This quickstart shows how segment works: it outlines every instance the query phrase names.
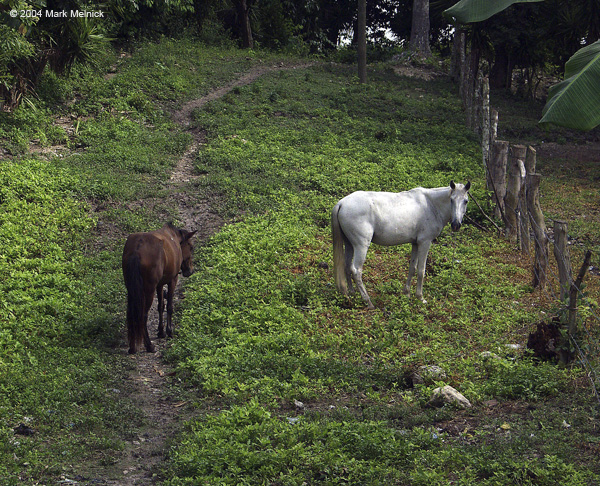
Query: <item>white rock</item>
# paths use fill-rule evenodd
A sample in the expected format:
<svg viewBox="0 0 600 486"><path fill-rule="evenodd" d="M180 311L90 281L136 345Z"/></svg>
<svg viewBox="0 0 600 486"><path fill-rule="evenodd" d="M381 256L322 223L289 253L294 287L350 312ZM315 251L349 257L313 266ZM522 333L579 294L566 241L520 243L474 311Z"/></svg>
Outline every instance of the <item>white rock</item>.
<svg viewBox="0 0 600 486"><path fill-rule="evenodd" d="M461 408L470 408L472 405L464 396L451 386L447 385L443 387L436 388L433 392L428 405L437 407L442 406L445 404L453 404Z"/></svg>

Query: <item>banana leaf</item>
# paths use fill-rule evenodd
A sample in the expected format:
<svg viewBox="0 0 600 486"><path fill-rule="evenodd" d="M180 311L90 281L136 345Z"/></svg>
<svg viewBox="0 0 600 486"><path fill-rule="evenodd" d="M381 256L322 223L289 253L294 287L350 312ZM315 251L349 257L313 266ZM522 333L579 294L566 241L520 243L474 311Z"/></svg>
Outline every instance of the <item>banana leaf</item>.
<svg viewBox="0 0 600 486"><path fill-rule="evenodd" d="M544 0L461 0L452 7L444 11L447 16L455 18L459 23L468 23L479 22L487 19L499 12L504 10L515 3L529 3L538 2Z"/></svg>
<svg viewBox="0 0 600 486"><path fill-rule="evenodd" d="M553 124L580 130L589 130L600 124L600 40L576 52L565 65L565 80L555 85L549 90L548 99L539 122L542 125Z"/></svg>

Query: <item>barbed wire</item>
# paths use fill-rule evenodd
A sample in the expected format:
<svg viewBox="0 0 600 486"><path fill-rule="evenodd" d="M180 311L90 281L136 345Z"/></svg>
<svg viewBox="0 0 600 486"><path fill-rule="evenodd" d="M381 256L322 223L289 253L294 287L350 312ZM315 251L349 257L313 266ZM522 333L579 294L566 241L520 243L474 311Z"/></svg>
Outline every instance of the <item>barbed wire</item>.
<svg viewBox="0 0 600 486"><path fill-rule="evenodd" d="M541 290L548 298L559 303L559 309L563 312L569 312L573 310L555 291L553 283L558 283L558 287L561 288L560 278L549 264L550 258L548 244L552 244L554 250L553 254L557 263L567 265L569 270L568 285L569 291L576 289L578 300L586 306L587 317L596 322L599 336L594 336L584 321L577 328L577 333L568 332L569 339L573 344L577 352L578 360L588 377L594 395L600 404L600 395L598 391L600 384L600 317L596 311L592 302L585 294L582 289L573 279L573 272L570 255L566 255L556 244L555 238L551 238L547 229L540 227L533 218L529 217L530 226L534 231L529 233L530 241L542 248L546 247L545 257L546 263L544 270L547 285L541 286ZM536 233L543 233L547 241L540 242ZM523 219L518 213L516 221L520 224ZM517 208L515 212L519 213Z"/></svg>
<svg viewBox="0 0 600 486"><path fill-rule="evenodd" d="M565 292L561 289L560 296L555 293L553 282L558 282L558 289L562 288L560 278L549 265L549 253L547 243L552 243L556 250L554 255L557 260L557 264L568 264L569 274L567 283L569 295L572 289L576 289L578 299L587 306L586 310L588 318L596 321L598 336L593 336L583 320L577 328L579 332L574 335L568 331L569 338L576 348L579 361L587 373L594 394L600 404L600 396L596 385L600 386L600 318L591 302L573 279L573 274L570 261L556 245L555 241L549 237L548 231L538 225L529 213L527 206L520 208L522 200L519 196L515 213L522 209L525 214L523 218L517 213L517 222L516 233L521 235L526 231L529 237L529 241L541 248L546 248L546 263L543 268L545 285L540 286L545 295L552 300L560 303L559 309L563 312L577 311L577 299L575 303L575 309L571 309L570 300L567 305L561 297ZM475 90L480 97L474 105L476 110L471 119L480 121L475 123L476 132L482 136L482 147L484 167L486 172L486 178L492 185L498 207L502 215L502 219L506 222L499 199L489 167L491 156L490 148L497 135L497 117L494 122L486 113L486 109L492 112L489 103L489 89L485 89L484 85L488 83L488 77L478 78ZM537 239L537 232L543 233L547 241L541 242ZM582 335L586 340L585 345L580 344L578 335ZM490 131L483 130L483 125L490 125ZM483 140L484 133L488 134L490 140ZM467 124L469 127L469 113L467 113ZM526 251L531 256L531 246ZM593 351L586 354L586 348ZM521 188L526 188L522 180ZM530 237L533 229L533 241ZM537 258L534 252L533 259Z"/></svg>

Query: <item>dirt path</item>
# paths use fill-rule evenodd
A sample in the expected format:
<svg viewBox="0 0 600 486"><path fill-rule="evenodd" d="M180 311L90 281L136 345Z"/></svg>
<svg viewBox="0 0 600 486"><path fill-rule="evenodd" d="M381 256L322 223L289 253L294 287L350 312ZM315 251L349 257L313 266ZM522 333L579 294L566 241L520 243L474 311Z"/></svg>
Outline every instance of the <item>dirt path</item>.
<svg viewBox="0 0 600 486"><path fill-rule="evenodd" d="M173 371L162 359L162 350L168 345L167 341L155 339L158 320L154 305L149 316L148 329L158 351L153 354L141 352L131 357L132 369L123 386L124 398L130 399L143 415L145 424L134 439L126 443L119 462L103 473L107 478L94 480L96 484L104 484L117 486L139 486L155 483L158 466L164 459L169 442L176 434L181 424L193 413L185 402L179 402L170 395L169 386ZM165 187L168 193L165 203L178 209L178 218L186 229L199 229L195 243L200 244L220 229L224 222L212 208L209 200L198 199L195 181L200 177L194 173L194 160L200 148L205 142L205 133L200 130L189 128L192 138L190 146L180 159ZM190 115L194 109L202 108L206 104L223 96L235 88L249 84L269 72L307 67L311 64L295 65L278 64L273 66L260 66L252 69L242 77L200 98L187 103L173 115L174 120L185 127L190 127ZM176 293L175 306L182 297L181 278ZM148 204L147 200L138 204ZM126 354L125 343L122 349Z"/></svg>

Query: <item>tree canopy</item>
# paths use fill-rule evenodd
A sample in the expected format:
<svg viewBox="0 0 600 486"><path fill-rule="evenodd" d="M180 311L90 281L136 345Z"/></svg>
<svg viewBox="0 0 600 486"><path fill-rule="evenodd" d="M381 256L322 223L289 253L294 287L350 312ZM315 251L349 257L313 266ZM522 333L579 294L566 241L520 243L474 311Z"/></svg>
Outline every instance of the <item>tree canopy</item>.
<svg viewBox="0 0 600 486"><path fill-rule="evenodd" d="M561 50L572 53L575 48L580 48L568 61L565 66L564 80L550 89L547 103L544 109L540 123L545 124L554 124L577 129L588 130L600 125L600 42L598 38L600 31L600 4L583 0L565 3L549 0L545 4L551 8L546 16L536 15L534 20L545 28L536 30L533 24L530 29L521 30L520 38L534 35L535 42L531 43L526 58L526 62L550 63L556 60L556 54ZM444 12L461 23L476 23L505 12L507 8L516 3L537 3L541 0L504 0L496 2L487 2L483 0L462 0ZM513 11L507 16L517 23L524 12ZM507 47L501 43L497 46L497 52L501 52ZM567 38L567 45L562 41ZM512 73L509 67L507 74Z"/></svg>
<svg viewBox="0 0 600 486"><path fill-rule="evenodd" d="M80 0L4 0L0 7L0 93L6 108L18 105L24 93L35 87L44 69L52 69L59 73L68 71L75 62L93 62L102 43L109 39L117 43L126 43L139 37L178 36L190 31L206 42L236 42L242 47L285 49L300 53L326 52L338 48L341 37L356 32L358 0L137 0L109 0L96 8L103 11L103 18L55 17L44 15L26 15L18 12L34 12L84 10L91 7ZM598 56L592 56L585 66L579 61L596 50L595 43L600 37L600 3L596 0L503 0L492 2L484 0L436 0L429 3L429 40L432 51L445 55L449 52L454 22L462 22L470 35L471 43L489 63L491 87L511 89L514 69L520 69L530 93L540 73L560 74L567 63L565 81L552 90L549 103L542 122L557 122L553 116L562 106L567 101L585 105L595 99L592 92L584 101L582 89L597 89ZM371 45L380 47L393 45L407 47L411 34L414 5L423 5L413 0L368 0L366 18ZM566 62L584 45L590 49ZM595 117L589 113L584 116L595 124Z"/></svg>

